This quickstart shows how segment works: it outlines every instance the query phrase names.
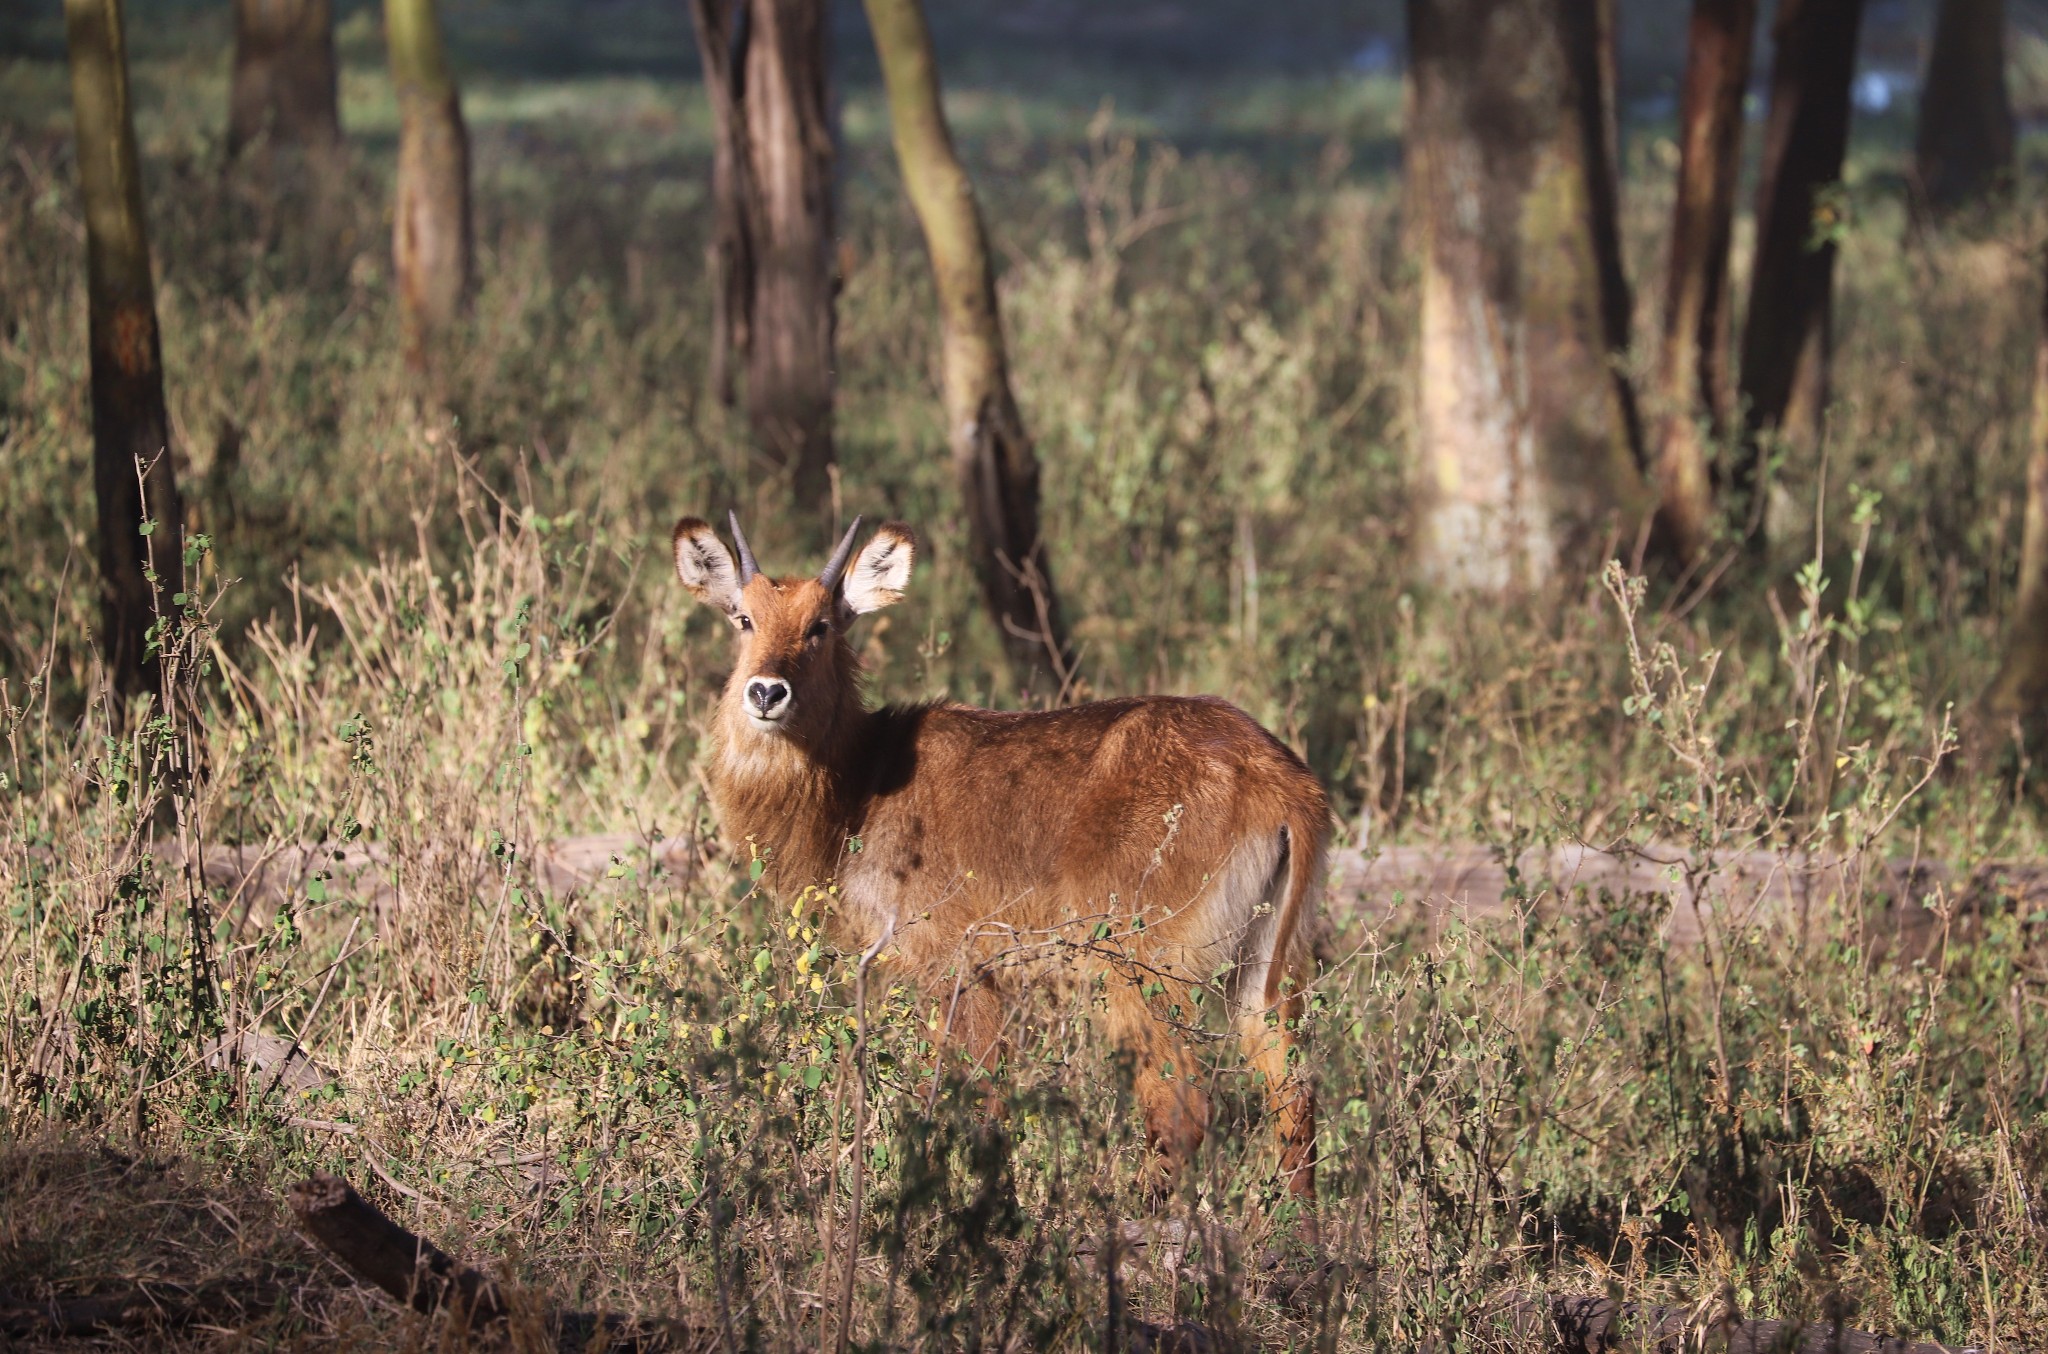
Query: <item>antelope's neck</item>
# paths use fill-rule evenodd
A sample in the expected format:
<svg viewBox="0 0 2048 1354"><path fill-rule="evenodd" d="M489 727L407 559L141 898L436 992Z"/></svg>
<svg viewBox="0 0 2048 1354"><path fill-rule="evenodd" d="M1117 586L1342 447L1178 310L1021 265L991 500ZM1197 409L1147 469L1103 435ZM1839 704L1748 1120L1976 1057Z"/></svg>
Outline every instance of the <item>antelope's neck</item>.
<svg viewBox="0 0 2048 1354"><path fill-rule="evenodd" d="M779 894L790 894L810 883L822 884L834 877L856 807L849 802L849 778L843 771L838 747L808 747L782 735L764 735L745 726L745 716L733 710L720 719L709 777L714 807L728 845L743 858L756 851L767 859L769 884ZM839 742L850 746L855 740L854 730Z"/></svg>

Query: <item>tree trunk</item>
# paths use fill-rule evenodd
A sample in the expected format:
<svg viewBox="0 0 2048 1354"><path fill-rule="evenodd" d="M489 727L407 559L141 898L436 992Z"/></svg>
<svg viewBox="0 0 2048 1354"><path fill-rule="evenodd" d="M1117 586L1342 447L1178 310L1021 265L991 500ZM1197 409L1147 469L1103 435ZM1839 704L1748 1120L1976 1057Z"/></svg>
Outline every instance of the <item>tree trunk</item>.
<svg viewBox="0 0 2048 1354"><path fill-rule="evenodd" d="M94 429L94 478L98 515L103 655L118 690L132 694L154 690L157 665L148 651L148 633L156 617L158 591L171 595L182 588L182 511L172 461L143 197L132 123L121 0L64 0L79 169L87 242L91 403Z"/></svg>
<svg viewBox="0 0 2048 1354"><path fill-rule="evenodd" d="M1408 0L1411 57L1406 154L1408 229L1422 267L1420 361L1415 456L1421 487L1420 569L1442 586L1500 591L1540 585L1613 527L1633 532L1650 507L1639 469L1642 435L1634 398L1616 360L1628 344L1629 296L1620 256L1610 74L1611 0Z"/></svg>
<svg viewBox="0 0 2048 1354"><path fill-rule="evenodd" d="M1697 560L1712 535L1714 490L1707 438L1718 439L1725 431L1731 406L1729 254L1744 127L1743 103L1749 76L1757 0L1693 0L1685 84L1679 113L1680 157L1667 279L1659 386L1664 406L1656 453L1660 533L1665 550L1683 565Z"/></svg>
<svg viewBox="0 0 2048 1354"><path fill-rule="evenodd" d="M716 222L711 252L714 277L713 384L729 400L734 358L744 361L747 414L756 447L791 477L794 499L802 510L828 515L834 450L832 433L834 314L837 284L834 250L833 171L836 156L827 102L827 18L824 0L691 0L716 132L713 169Z"/></svg>
<svg viewBox="0 0 2048 1354"><path fill-rule="evenodd" d="M759 215L753 241L756 267L748 356L747 407L755 438L777 464L789 468L796 504L829 513L829 467L833 465L834 316L837 285L833 232L833 141L827 105L825 0L754 0L751 19L754 33L746 48L745 100L750 182L756 187Z"/></svg>
<svg viewBox="0 0 2048 1354"><path fill-rule="evenodd" d="M707 267L712 282L713 308L710 380L717 399L729 407L737 403L736 365L744 365L749 349L754 271L747 205L755 196L750 180L745 118L741 103L749 29L745 0L690 0L713 127L712 189L714 218L712 239L707 247Z"/></svg>
<svg viewBox="0 0 2048 1354"><path fill-rule="evenodd" d="M2048 288L2044 288L2042 328L2036 342L2030 453L2026 473L2023 537L2016 596L2008 623L2005 649L1999 671L1979 701L1979 731L1993 734L2016 723L2039 723L2048 699ZM2048 274L2048 256L2044 256L2044 274Z"/></svg>
<svg viewBox="0 0 2048 1354"><path fill-rule="evenodd" d="M231 158L266 133L273 144L325 148L340 140L331 0L234 0L235 47L229 111L228 152Z"/></svg>
<svg viewBox="0 0 2048 1354"><path fill-rule="evenodd" d="M425 371L433 342L466 307L473 276L473 231L470 200L469 150L458 91L448 65L434 0L385 0L387 40L401 117L393 250L408 364Z"/></svg>
<svg viewBox="0 0 2048 1354"><path fill-rule="evenodd" d="M971 182L955 151L942 107L936 58L920 0L865 0L887 91L899 165L931 258L941 317L943 410L984 596L1014 663L1027 680L1033 669L1047 671L1064 687L1069 677L1066 635L1041 536L1038 463L1010 385L1004 338L987 236Z"/></svg>
<svg viewBox="0 0 2048 1354"><path fill-rule="evenodd" d="M1738 468L1738 486L1747 498L1756 492L1766 440L1809 451L1818 447L1827 398L1832 275L1841 204L1834 199L1846 151L1852 78L1863 0L1781 0L1775 27L1771 91L1756 209L1756 250L1741 349L1741 396L1745 404L1746 449ZM1748 504L1752 520L1761 520L1757 504Z"/></svg>
<svg viewBox="0 0 2048 1354"><path fill-rule="evenodd" d="M2015 127L2006 82L2004 42L2005 0L1941 0L1921 96L1914 176L1919 199L1933 212L1942 213L1963 206L2009 182L2014 167Z"/></svg>

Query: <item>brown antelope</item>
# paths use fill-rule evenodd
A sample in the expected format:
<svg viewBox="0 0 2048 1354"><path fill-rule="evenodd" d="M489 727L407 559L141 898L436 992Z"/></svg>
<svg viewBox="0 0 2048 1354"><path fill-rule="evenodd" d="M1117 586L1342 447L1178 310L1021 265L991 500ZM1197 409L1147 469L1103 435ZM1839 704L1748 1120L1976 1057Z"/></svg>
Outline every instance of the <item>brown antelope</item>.
<svg viewBox="0 0 2048 1354"><path fill-rule="evenodd" d="M1101 983L1111 1035L1132 1054L1149 1136L1169 1177L1199 1146L1208 1108L1182 1033L1194 1019L1193 987L1219 978L1250 1063L1262 1074L1280 1145L1280 1168L1294 1194L1313 1197L1314 1102L1294 1047L1303 1007L1309 934L1324 875L1330 820L1325 793L1303 762L1246 714L1218 698L1119 698L1048 712L1009 713L949 704L865 708L859 663L845 636L853 619L901 599L916 548L909 528L887 523L854 555L858 519L817 578L773 578L761 573L733 515L737 564L707 522L685 517L673 530L676 570L692 596L726 614L737 631L737 659L717 713L709 771L711 798L727 843L765 855L764 880L780 895L836 882L836 939L879 953L886 947L944 1013L945 1041L993 1073L1019 976L1064 958Z"/></svg>

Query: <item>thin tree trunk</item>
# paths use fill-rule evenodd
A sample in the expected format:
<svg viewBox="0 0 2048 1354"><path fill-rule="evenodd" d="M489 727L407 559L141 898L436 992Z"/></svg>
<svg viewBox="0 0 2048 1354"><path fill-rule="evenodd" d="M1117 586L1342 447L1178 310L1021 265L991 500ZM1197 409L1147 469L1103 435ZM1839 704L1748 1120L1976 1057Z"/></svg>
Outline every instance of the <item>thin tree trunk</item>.
<svg viewBox="0 0 2048 1354"><path fill-rule="evenodd" d="M920 0L865 0L888 95L899 165L931 258L941 317L943 410L984 596L1013 661L1027 678L1034 669L1047 670L1064 686L1068 677L1066 635L1043 544L1040 517L1039 466L1010 385L1004 337L987 236L971 182L957 155L943 113L937 64Z"/></svg>
<svg viewBox="0 0 2048 1354"><path fill-rule="evenodd" d="M408 363L416 370L427 369L434 341L465 309L473 278L473 236L469 175L469 150L458 90L448 65L434 0L385 0L387 40L401 117L393 248Z"/></svg>
<svg viewBox="0 0 2048 1354"><path fill-rule="evenodd" d="M1629 299L1619 246L1610 59L1611 0L1408 0L1411 60L1406 151L1408 229L1422 267L1420 367L1415 454L1421 489L1420 569L1438 584L1498 591L1540 585L1616 526L1633 532L1650 507L1640 472L1642 433L1633 395L1615 360L1627 347Z"/></svg>
<svg viewBox="0 0 2048 1354"><path fill-rule="evenodd" d="M732 401L734 365L745 366L745 406L754 443L770 462L788 472L798 508L824 516L831 508L834 313L837 289L834 244L833 171L836 154L828 109L825 0L691 0L714 125L714 235L710 248L714 303L711 383L722 399Z"/></svg>
<svg viewBox="0 0 2048 1354"><path fill-rule="evenodd" d="M1662 545L1680 564L1696 561L1712 535L1714 488L1708 441L1724 434L1732 403L1729 256L1744 129L1743 103L1749 77L1757 0L1693 0L1687 66L1679 114L1680 160L1667 279L1659 386L1664 406L1656 453Z"/></svg>
<svg viewBox="0 0 2048 1354"><path fill-rule="evenodd" d="M747 204L754 199L742 96L745 82L746 51L750 30L745 0L690 0L713 127L712 193L714 216L713 235L707 247L707 266L712 282L713 308L710 381L717 398L729 408L737 403L736 369L746 362L750 346L752 295L755 275Z"/></svg>
<svg viewBox="0 0 2048 1354"><path fill-rule="evenodd" d="M156 665L148 652L148 633L155 618L159 591L167 597L182 588L182 511L172 461L142 188L132 123L121 0L64 0L78 159L87 241L90 364L104 656L118 690L132 694L154 690Z"/></svg>
<svg viewBox="0 0 2048 1354"><path fill-rule="evenodd" d="M229 109L228 152L231 158L266 133L273 144L325 148L340 140L331 0L234 0L235 47Z"/></svg>
<svg viewBox="0 0 2048 1354"><path fill-rule="evenodd" d="M747 409L755 440L776 464L788 468L798 509L830 513L830 468L833 464L834 320L837 285L833 231L833 169L835 153L827 103L826 14L824 0L753 0L744 92L749 173L759 214L753 223L754 294L751 302L747 373Z"/></svg>
<svg viewBox="0 0 2048 1354"><path fill-rule="evenodd" d="M1819 444L1827 399L1835 214L1840 208L1829 196L1837 190L1847 145L1851 87L1863 0L1782 0L1775 26L1771 91L1756 209L1757 243L1741 349L1740 378L1748 446L1738 468L1739 486L1748 497L1756 491L1765 441L1774 437L1783 446L1812 450ZM1749 504L1753 520L1761 520L1757 504Z"/></svg>
<svg viewBox="0 0 2048 1354"><path fill-rule="evenodd" d="M2016 597L2008 620L2004 654L1998 672L1979 701L1979 732L1993 734L2017 722L2038 724L2048 702L2048 287L2044 287L2041 329L2036 341L2030 452L2026 474L2023 535ZM2044 276L2048 276L2048 255L2044 255Z"/></svg>
<svg viewBox="0 0 2048 1354"><path fill-rule="evenodd" d="M1950 211L1982 197L2010 181L2014 165L2015 125L2007 88L2004 46L2005 0L1941 0L1921 96L1915 151L1915 181L1920 200L1936 214Z"/></svg>

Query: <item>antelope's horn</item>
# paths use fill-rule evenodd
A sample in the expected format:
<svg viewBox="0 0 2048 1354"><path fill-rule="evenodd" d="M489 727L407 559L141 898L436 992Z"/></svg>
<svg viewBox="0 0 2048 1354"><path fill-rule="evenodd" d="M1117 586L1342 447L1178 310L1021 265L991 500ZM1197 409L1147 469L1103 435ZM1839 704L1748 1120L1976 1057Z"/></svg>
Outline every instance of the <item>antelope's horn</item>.
<svg viewBox="0 0 2048 1354"><path fill-rule="evenodd" d="M759 572L754 556L741 528L736 511L729 511L729 522L738 552L739 560L739 581L742 587L750 582Z"/></svg>
<svg viewBox="0 0 2048 1354"><path fill-rule="evenodd" d="M853 553L856 535L863 519L857 515L842 540L819 576L819 582L829 592L836 591L842 574Z"/></svg>

